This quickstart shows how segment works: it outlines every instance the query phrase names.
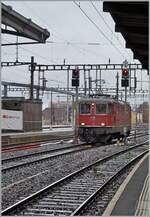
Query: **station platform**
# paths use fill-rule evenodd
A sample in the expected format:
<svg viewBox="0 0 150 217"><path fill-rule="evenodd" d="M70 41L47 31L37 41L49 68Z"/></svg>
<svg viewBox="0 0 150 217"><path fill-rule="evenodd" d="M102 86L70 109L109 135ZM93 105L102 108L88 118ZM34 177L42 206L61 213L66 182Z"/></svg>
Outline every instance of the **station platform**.
<svg viewBox="0 0 150 217"><path fill-rule="evenodd" d="M149 167L149 156L148 154L143 158L142 158L129 174L121 185L112 199L108 205L104 213L103 212L103 216L150 216L149 205Z"/></svg>
<svg viewBox="0 0 150 217"><path fill-rule="evenodd" d="M73 129L70 127L62 128L64 127L61 127L57 128L50 128L46 130L40 131L28 132L10 133L3 133L1 137L2 139L2 146L4 146L16 144L29 143L36 142L40 142L45 141L59 139L57 140L64 139L65 139L73 137L74 133Z"/></svg>

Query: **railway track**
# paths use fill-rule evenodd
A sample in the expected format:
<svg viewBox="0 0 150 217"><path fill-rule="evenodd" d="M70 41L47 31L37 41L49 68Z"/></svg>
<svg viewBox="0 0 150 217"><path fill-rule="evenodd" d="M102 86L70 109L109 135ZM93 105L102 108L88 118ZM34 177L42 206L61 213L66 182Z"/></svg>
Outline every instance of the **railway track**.
<svg viewBox="0 0 150 217"><path fill-rule="evenodd" d="M2 174L2 205L3 209L4 209L13 204L21 197L26 197L35 192L58 180L67 175L99 159L114 153L119 150L123 150L126 149L126 146L119 146L114 145L102 146L92 149L88 149L84 151L62 156L48 160L49 161L44 161L38 164L31 164L30 166L22 168L15 170L10 170L10 172Z"/></svg>
<svg viewBox="0 0 150 217"><path fill-rule="evenodd" d="M2 153L4 153L16 151L20 151L28 149L36 148L47 144L56 144L60 143L60 141L66 142L70 139L72 139L72 136L70 136L65 139L60 139L62 140L55 139L50 142L49 141L45 142L36 142L21 144L13 144L5 146L2 146Z"/></svg>
<svg viewBox="0 0 150 217"><path fill-rule="evenodd" d="M54 152L65 150L73 148L81 147L87 144L59 144L61 145L57 144L58 145L54 144L56 145L48 145L50 146L46 149L45 150L41 149L41 150L39 149L34 152L29 152L29 151L22 154L17 153L17 155L10 157L3 157L2 160L2 164L14 161L20 161L20 160L29 158L41 155L42 157L42 155L46 155Z"/></svg>
<svg viewBox="0 0 150 217"><path fill-rule="evenodd" d="M127 148L127 146L120 146L113 144L106 146L100 146L96 148L90 149L80 152L80 151L72 154L64 155L42 162L38 164L31 164L27 167L22 167L15 170L10 170L10 172L2 174L2 198L3 204L2 202L3 209L11 205L17 201L20 196L26 197L35 192L39 190L54 182L58 180L72 172L87 165L88 164L93 162L99 159L107 156L111 154L115 153L119 150L123 150Z"/></svg>
<svg viewBox="0 0 150 217"><path fill-rule="evenodd" d="M79 145L68 145L64 147L60 148L61 147L50 150L33 153L28 154L20 156L18 156L10 158L2 159L2 172L8 172L13 169L16 169L22 167L29 166L30 164L37 163L51 159L55 157L59 157L60 156L69 154L74 153L76 152L85 150L90 148L94 148L95 147L85 144ZM25 162L23 161L26 160L29 159L29 161ZM8 162L10 164L7 166ZM39 157L40 155L40 159ZM16 162L17 160L17 164ZM5 163L5 167L4 165Z"/></svg>
<svg viewBox="0 0 150 217"><path fill-rule="evenodd" d="M38 151L32 153L28 153L23 155L12 157L2 159L2 172L8 172L13 169L16 169L20 167L24 167L34 163L37 163L51 159L55 157L58 157L62 155L65 155L73 153L80 151L83 151L90 148L94 148L98 146L94 145L96 146L92 146L89 144L74 144L69 145L61 144L61 146L56 148L50 148L50 150ZM139 137L146 136L142 134L140 134ZM131 136L130 138L132 138ZM99 145L101 145L100 143ZM62 146L64 147L61 147Z"/></svg>
<svg viewBox="0 0 150 217"><path fill-rule="evenodd" d="M31 143L27 143L17 144L19 143L15 144L5 145L2 144L2 153L5 153L11 151L23 150L28 149L39 147L41 145L45 143L46 142L36 142L32 141ZM136 136L138 137L143 135L145 131L144 129L141 129L141 125L139 129L138 127L136 130ZM62 137L63 141L65 141L69 139L72 139L73 134L72 136L72 134L67 136L65 135L66 136ZM131 138L129 137L133 138L135 133L134 128L131 132L130 136L128 137ZM55 136L53 139L52 137L52 141L59 142L60 140L59 141L57 137L57 140ZM65 133L63 132L62 132L63 134ZM148 135L148 132L147 133Z"/></svg>
<svg viewBox="0 0 150 217"><path fill-rule="evenodd" d="M108 180L108 181L103 184L105 185L103 185L87 199L84 203L80 205L80 207L76 209L72 215L75 216L79 215L82 216L102 216L109 203L112 199L114 196L116 192L127 176L131 171L134 167L136 163L140 161L140 159L145 160L148 155L148 151L146 151L140 154L128 163L122 168L113 175Z"/></svg>
<svg viewBox="0 0 150 217"><path fill-rule="evenodd" d="M39 151L34 153L30 153L23 155L13 157L9 158L2 159L2 170L3 174L16 169L26 167L30 165L43 162L51 159L54 158L69 154L75 153L77 152L86 150L90 148L96 148L97 146L93 145L95 146L84 144L69 145L67 144L61 144L61 146L53 149L50 146L50 150ZM65 147L60 147L63 145Z"/></svg>
<svg viewBox="0 0 150 217"><path fill-rule="evenodd" d="M67 176L37 192L9 207L2 211L2 215L47 215L51 214L58 215L76 215L79 210L81 211L82 209L89 200L90 202L90 198L94 197L95 193L101 191L103 187L109 185L106 183L113 181L113 177L117 177L124 169L128 167L129 162L132 164L148 152L149 151L144 151L141 155L141 147L148 143L146 142L136 146L128 148L128 149L121 151L97 161Z"/></svg>
<svg viewBox="0 0 150 217"><path fill-rule="evenodd" d="M86 145L91 145L89 144L82 143L78 144L70 144L70 146L68 142L68 144L64 144L64 141L59 141L56 143L42 143L37 146L37 144L33 144L33 145L28 144L28 146L33 146L33 149L36 145L37 149L35 150L22 150L25 152L23 154L18 153L19 150L20 152L20 149L15 150L17 151L17 152L9 155L9 153L3 153L2 157L2 164L7 163L13 161L25 159L29 157L41 155L43 154L44 155L57 151L59 151L76 147L80 147ZM147 134L139 133L141 134L137 134L136 137L140 137L147 136ZM134 139L134 135L131 135L127 138L130 139ZM47 146L48 148L44 150L42 149L45 145L45 147ZM10 151L16 147L17 146L10 148ZM3 157L3 155L6 156L8 155L10 157ZM22 148L22 146L19 147ZM100 143L99 145L101 145ZM56 146L57 144L57 148Z"/></svg>

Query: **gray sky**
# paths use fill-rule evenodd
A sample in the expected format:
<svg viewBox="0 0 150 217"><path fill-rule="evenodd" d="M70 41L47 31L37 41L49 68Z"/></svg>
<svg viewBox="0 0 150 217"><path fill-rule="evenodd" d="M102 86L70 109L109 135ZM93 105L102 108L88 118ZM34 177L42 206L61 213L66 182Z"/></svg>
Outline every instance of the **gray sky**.
<svg viewBox="0 0 150 217"><path fill-rule="evenodd" d="M66 61L66 64L81 63L85 63L89 64L96 63L108 63L108 59L110 58L112 63L122 63L126 58L130 64L131 62L140 63L136 60L133 60L133 52L129 49L125 49L125 41L120 33L115 33L115 24L109 13L104 13L102 7L102 1L88 2L90 1L80 2L80 6L91 19L98 26L99 30L95 27L75 4L73 1L36 1L2 1L7 5L11 5L13 9L20 13L42 27L47 28L51 36L47 41L54 43L49 43L37 45L31 45L19 46L19 61L30 61L31 56L34 55L36 62L40 64L62 64L65 57ZM21 66L23 67L3 68L2 71L2 80L20 82L25 83L29 83L30 79L30 74L27 67ZM66 72L50 72L46 73L48 81L48 86L66 86ZM7 47L2 47L2 61L15 61L16 46L9 46ZM102 73L102 77L106 82L105 87L115 87L116 83L115 79L116 71L114 72L107 71ZM4 34L2 37L2 43L12 42L16 42L16 37ZM143 79L148 80L147 74L143 72ZM88 43L97 43L100 45L88 45ZM19 42L24 41L28 40L19 38ZM145 82L144 89L149 86ZM140 79L140 70L137 74ZM96 73L92 72L94 80L95 74ZM81 85L83 80L81 75ZM75 2L79 4L79 1ZM94 9L98 9L98 12Z"/></svg>

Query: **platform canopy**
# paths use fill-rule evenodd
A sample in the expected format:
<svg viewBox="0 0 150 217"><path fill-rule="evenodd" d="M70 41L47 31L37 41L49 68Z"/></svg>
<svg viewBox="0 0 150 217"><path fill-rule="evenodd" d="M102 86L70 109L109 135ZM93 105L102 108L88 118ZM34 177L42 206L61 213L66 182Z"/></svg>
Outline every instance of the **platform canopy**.
<svg viewBox="0 0 150 217"><path fill-rule="evenodd" d="M108 1L103 3L103 11L106 12L110 12L110 13L116 24L115 29L116 32L121 32L122 35L126 41L126 47L131 49L133 51L134 55L134 59L138 59L141 63L143 69L148 69L148 9L149 3L145 1L137 2L139 1L133 2L135 1L129 2L108 2Z"/></svg>
<svg viewBox="0 0 150 217"><path fill-rule="evenodd" d="M14 10L13 10L11 6L8 6L2 3L2 24L4 24L6 28L2 28L2 33L10 34L25 37L34 40L37 42L41 43L45 43L47 38L49 38L50 34L47 29L45 29L32 22L32 20L25 17L20 14ZM7 26L8 26L14 29L12 30L8 29Z"/></svg>

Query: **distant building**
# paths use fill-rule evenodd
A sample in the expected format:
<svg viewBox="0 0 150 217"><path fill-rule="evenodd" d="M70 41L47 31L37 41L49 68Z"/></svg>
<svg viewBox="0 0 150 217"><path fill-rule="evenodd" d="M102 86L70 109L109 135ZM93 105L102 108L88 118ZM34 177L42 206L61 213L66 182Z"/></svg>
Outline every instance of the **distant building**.
<svg viewBox="0 0 150 217"><path fill-rule="evenodd" d="M58 103L54 103L52 104L52 108L50 107L45 108L42 112L43 124L44 125L63 125L67 124L67 122L71 123L71 105L68 106L68 108L67 107L67 105L66 102L60 102ZM68 109L68 119L67 117L67 108Z"/></svg>
<svg viewBox="0 0 150 217"><path fill-rule="evenodd" d="M149 121L149 107L148 102L145 102L139 106L138 110L141 114L142 112L143 119L143 123L148 123Z"/></svg>
<svg viewBox="0 0 150 217"><path fill-rule="evenodd" d="M32 100L26 99L22 97L5 97L7 98L2 98L2 109L8 111L8 112L15 111L17 112L18 111L22 112L22 126L23 126L21 131L27 132L28 131L38 131L42 130L42 101L40 100ZM14 122L14 124L10 122L10 124L8 121L9 128L5 129L3 129L3 132L14 132L18 130L14 130L13 127L18 122ZM11 116L10 114L10 119L13 120ZM8 116L7 119L9 122Z"/></svg>

